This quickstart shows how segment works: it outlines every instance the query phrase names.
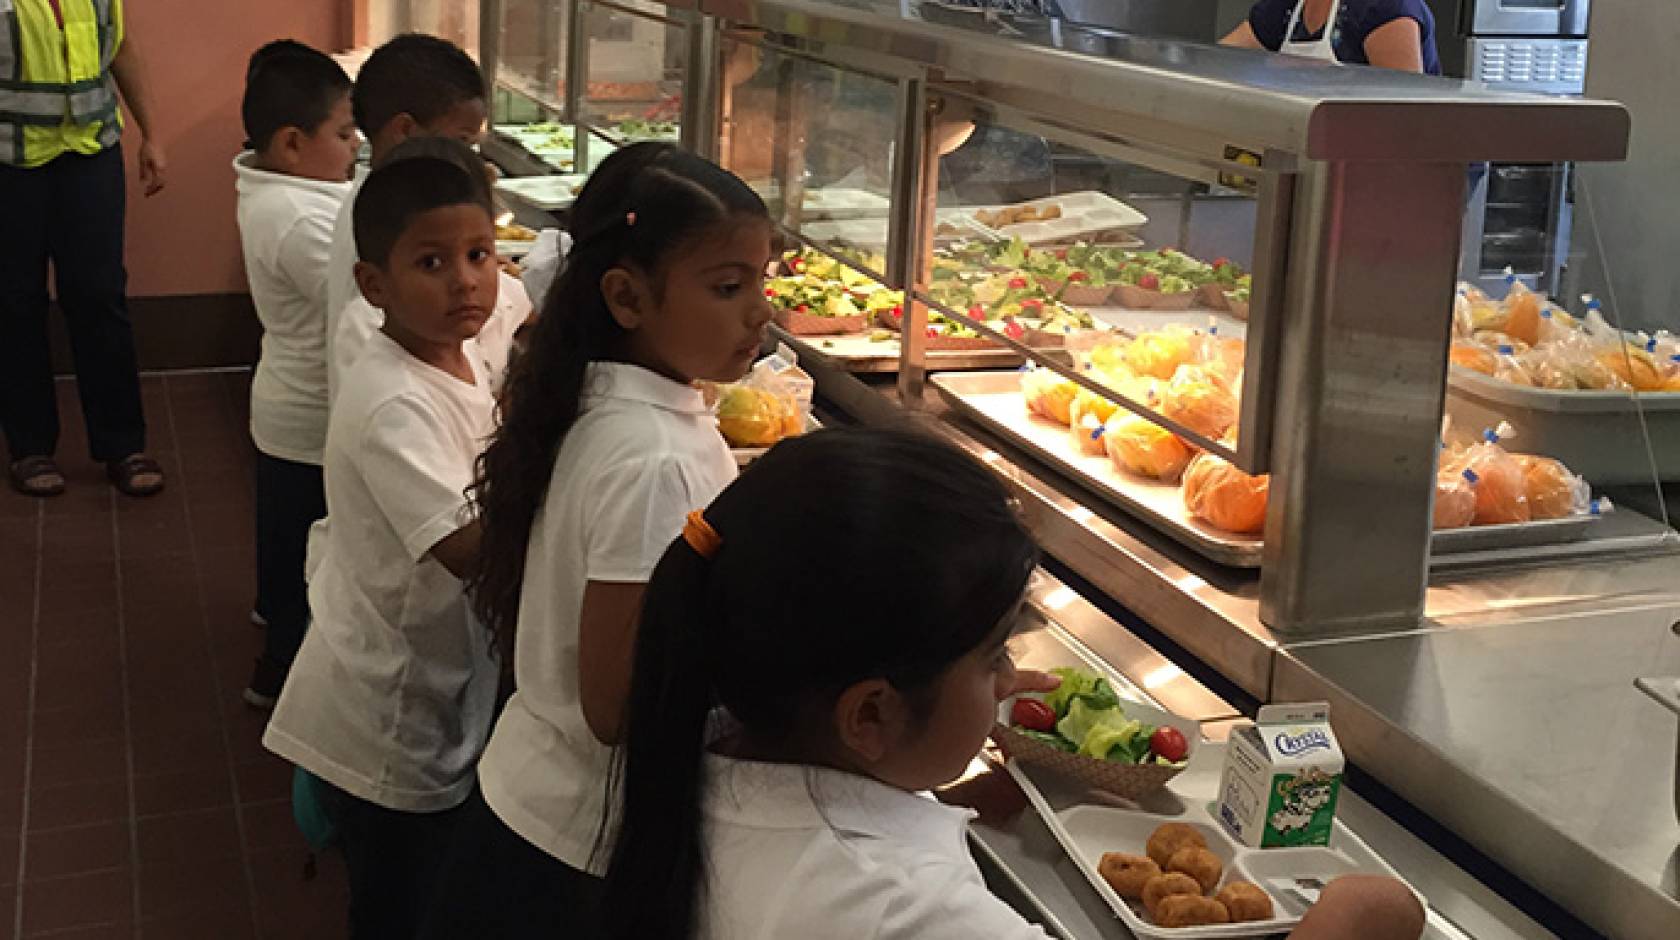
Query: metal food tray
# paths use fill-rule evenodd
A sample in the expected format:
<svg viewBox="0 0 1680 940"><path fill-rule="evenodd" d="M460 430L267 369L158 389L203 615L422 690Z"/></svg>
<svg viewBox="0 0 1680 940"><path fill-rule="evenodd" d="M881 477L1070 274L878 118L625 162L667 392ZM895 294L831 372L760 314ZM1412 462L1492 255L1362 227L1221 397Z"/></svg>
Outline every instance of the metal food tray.
<svg viewBox="0 0 1680 940"><path fill-rule="evenodd" d="M539 209L552 211L570 208L576 198L573 187L580 187L587 179L587 175L573 174L523 177L509 177L498 180L495 185L497 192L517 198Z"/></svg>
<svg viewBox="0 0 1680 940"><path fill-rule="evenodd" d="M1264 544L1260 537L1225 533L1191 516L1184 506L1180 486L1143 479L1117 472L1108 458L1077 455L1068 443L1069 430L1027 414L1020 391L1020 371L990 371L930 376L929 381L955 410L996 432L1082 482L1115 507L1146 522L1163 533L1214 562L1232 567L1259 568ZM1520 547L1577 541L1585 537L1598 518L1590 515L1520 524L1478 526L1435 532L1431 551L1436 554L1481 553Z"/></svg>
<svg viewBox="0 0 1680 940"><path fill-rule="evenodd" d="M1446 409L1455 427L1474 432L1507 420L1518 433L1514 440L1521 449L1556 457L1590 482L1597 484L1652 484L1651 456L1655 457L1659 480L1680 480L1680 393L1541 389L1515 385L1457 366L1451 367ZM1643 414L1646 433L1636 433L1638 415ZM1645 450L1648 437L1652 451Z"/></svg>

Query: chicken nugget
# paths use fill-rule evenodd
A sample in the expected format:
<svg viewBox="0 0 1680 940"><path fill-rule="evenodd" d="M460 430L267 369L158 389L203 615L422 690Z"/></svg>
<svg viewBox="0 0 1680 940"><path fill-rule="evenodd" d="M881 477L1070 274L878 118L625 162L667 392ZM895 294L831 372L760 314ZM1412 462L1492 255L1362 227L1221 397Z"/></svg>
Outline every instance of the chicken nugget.
<svg viewBox="0 0 1680 940"><path fill-rule="evenodd" d="M1275 914L1272 900L1266 892L1253 883L1244 881L1233 881L1222 888L1215 897L1226 906L1231 922L1241 922L1271 920Z"/></svg>
<svg viewBox="0 0 1680 940"><path fill-rule="evenodd" d="M1194 878L1200 885L1204 893L1211 892L1218 885L1223 873L1223 865L1220 859L1209 850L1192 846L1187 846L1180 849L1172 855L1164 870L1171 872L1181 872Z"/></svg>
<svg viewBox="0 0 1680 940"><path fill-rule="evenodd" d="M1167 823L1157 828L1148 839L1146 850L1149 857L1165 870L1172 856L1180 849L1186 847L1207 848L1206 840L1199 830L1190 825L1182 823Z"/></svg>
<svg viewBox="0 0 1680 940"><path fill-rule="evenodd" d="M1172 895L1161 900L1154 920L1160 927L1186 927L1230 923L1230 916L1224 904L1215 899L1194 895Z"/></svg>
<svg viewBox="0 0 1680 940"><path fill-rule="evenodd" d="M1121 897L1135 900L1141 898L1144 886L1149 880L1162 874L1160 867L1151 859L1142 856L1120 853L1105 853L1099 861L1098 872Z"/></svg>
<svg viewBox="0 0 1680 940"><path fill-rule="evenodd" d="M1178 895L1201 896L1201 888L1194 878L1181 873L1165 873L1149 879L1145 884L1141 893L1141 901L1150 917L1155 918L1160 903L1166 898Z"/></svg>

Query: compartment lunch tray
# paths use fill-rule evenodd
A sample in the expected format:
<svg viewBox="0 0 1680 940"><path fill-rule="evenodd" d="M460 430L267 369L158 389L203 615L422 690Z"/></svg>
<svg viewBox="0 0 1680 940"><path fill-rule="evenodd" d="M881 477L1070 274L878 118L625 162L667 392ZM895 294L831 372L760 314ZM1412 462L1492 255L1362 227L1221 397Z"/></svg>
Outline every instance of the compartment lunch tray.
<svg viewBox="0 0 1680 940"><path fill-rule="evenodd" d="M1076 453L1068 442L1069 430L1028 414L1020 394L1020 371L983 371L930 375L929 382L954 409L1032 453L1041 460L1075 478L1113 506L1145 522L1212 561L1229 567L1259 568L1264 545L1260 537L1225 533L1191 516L1184 507L1180 485L1140 479L1117 471L1107 457L1091 457ZM1479 553L1579 541L1587 537L1600 517L1583 515L1521 524L1476 526L1433 533L1432 552L1438 555Z"/></svg>
<svg viewBox="0 0 1680 940"><path fill-rule="evenodd" d="M1057 842L1096 892L1135 936L1157 940L1204 940L1281 935L1297 924L1310 904L1314 889L1342 874L1360 873L1400 877L1381 857L1338 820L1334 826L1329 846L1255 850L1236 842L1212 814L1226 748L1222 742L1203 742L1186 771L1161 792L1132 805L1104 802L1102 797L1047 770L1026 767L1013 760L1005 765ZM1151 923L1138 907L1119 897L1098 873L1097 864L1106 851L1142 855L1150 832L1168 821L1196 826L1225 867L1220 884L1242 879L1257 884L1272 898L1275 917L1266 921L1178 928L1161 927Z"/></svg>

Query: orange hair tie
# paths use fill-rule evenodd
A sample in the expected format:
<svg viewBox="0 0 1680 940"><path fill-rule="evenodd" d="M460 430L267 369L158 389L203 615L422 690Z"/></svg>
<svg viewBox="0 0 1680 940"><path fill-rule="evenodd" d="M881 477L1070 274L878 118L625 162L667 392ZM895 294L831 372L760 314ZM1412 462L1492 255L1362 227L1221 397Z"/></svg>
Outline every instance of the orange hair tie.
<svg viewBox="0 0 1680 940"><path fill-rule="evenodd" d="M682 537L698 555L707 560L713 559L723 544L721 537L705 518L702 510L694 510L687 515Z"/></svg>

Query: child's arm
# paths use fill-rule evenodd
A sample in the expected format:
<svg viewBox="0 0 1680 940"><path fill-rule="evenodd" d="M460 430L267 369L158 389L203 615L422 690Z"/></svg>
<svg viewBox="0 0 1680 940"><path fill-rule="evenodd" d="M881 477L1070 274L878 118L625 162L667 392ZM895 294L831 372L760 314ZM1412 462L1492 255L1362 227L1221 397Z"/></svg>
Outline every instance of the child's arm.
<svg viewBox="0 0 1680 940"><path fill-rule="evenodd" d="M1349 875L1336 879L1324 888L1318 901L1289 935L1289 940L1418 940L1426 927L1426 915L1415 895L1402 883L1392 878L1366 875Z"/></svg>
<svg viewBox="0 0 1680 940"><path fill-rule="evenodd" d="M465 581L477 566L482 538L481 522L476 519L442 539L430 548L430 554L452 574Z"/></svg>
<svg viewBox="0 0 1680 940"><path fill-rule="evenodd" d="M629 694L637 621L645 584L590 581L586 585L580 618L579 661L580 701L585 719L595 737L604 745L616 745L622 720L623 708Z"/></svg>

